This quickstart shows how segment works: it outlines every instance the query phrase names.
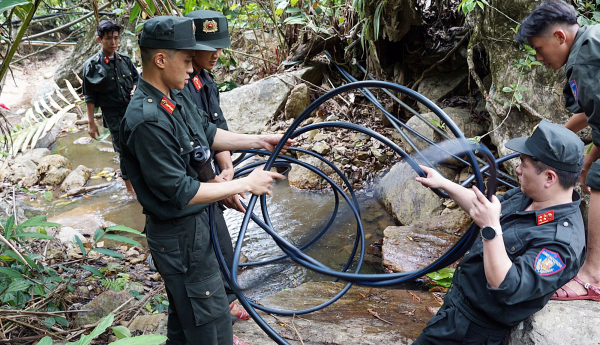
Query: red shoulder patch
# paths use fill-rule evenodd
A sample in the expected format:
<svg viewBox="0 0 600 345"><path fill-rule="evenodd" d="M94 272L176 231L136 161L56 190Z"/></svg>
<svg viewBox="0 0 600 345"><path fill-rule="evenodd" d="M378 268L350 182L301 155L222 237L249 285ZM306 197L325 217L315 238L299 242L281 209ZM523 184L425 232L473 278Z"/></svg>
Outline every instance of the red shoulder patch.
<svg viewBox="0 0 600 345"><path fill-rule="evenodd" d="M104 56L104 61L107 65L108 64L110 60L109 59L108 57Z"/></svg>
<svg viewBox="0 0 600 345"><path fill-rule="evenodd" d="M118 60L122 60L121 56L119 56L121 55L117 53L117 57L120 59Z"/></svg>
<svg viewBox="0 0 600 345"><path fill-rule="evenodd" d="M198 76L197 74L192 80L195 88L198 92L203 85Z"/></svg>
<svg viewBox="0 0 600 345"><path fill-rule="evenodd" d="M174 110L174 104L169 100L165 97L163 97L160 103L161 106L170 114L172 114Z"/></svg>
<svg viewBox="0 0 600 345"><path fill-rule="evenodd" d="M547 212L546 212L537 216L537 225L539 225L547 223L554 220L554 211L552 210Z"/></svg>

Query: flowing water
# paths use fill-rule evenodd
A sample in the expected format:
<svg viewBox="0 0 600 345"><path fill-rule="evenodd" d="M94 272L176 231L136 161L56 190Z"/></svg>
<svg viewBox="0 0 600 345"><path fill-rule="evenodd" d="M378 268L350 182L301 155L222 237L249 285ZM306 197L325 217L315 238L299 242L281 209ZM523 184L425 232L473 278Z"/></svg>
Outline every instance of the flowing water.
<svg viewBox="0 0 600 345"><path fill-rule="evenodd" d="M335 204L333 193L307 192L290 187L285 180L274 185L273 196L267 198L268 210L272 224L276 232L297 246L307 243L320 232L332 216ZM32 203L36 206L47 208L48 218L61 217L63 224L74 227L98 224L107 221L125 225L138 230L143 230L145 217L138 202L128 197L123 182L115 181L110 187L93 192L84 197L78 197L68 204L61 197L49 202L39 198ZM315 273L297 265L288 259L274 264L242 268L238 277L248 296L256 299L283 289L294 287L306 281L332 280L332 278ZM339 270L346 264L353 248L357 231L357 223L353 214L341 197L340 206L331 229L305 252L330 267ZM58 140L52 151L68 158L75 167L81 164L94 169L93 176L106 168L118 169L115 152L108 152L112 147L110 141L97 141L84 145L72 143L78 138L87 136L87 131L71 132ZM383 231L387 226L394 225L394 221L370 194L365 193L358 196L361 209L361 216L366 235L366 246L383 237ZM252 263L280 256L282 252L268 234L251 220L244 239L243 253ZM237 241L243 214L232 210L225 210L225 216L233 242ZM380 261L370 256L370 260L365 263L360 273L382 272ZM108 179L89 179L88 185L106 183ZM254 213L263 218L258 201ZM145 244L143 238L134 238ZM356 259L350 270L355 269Z"/></svg>

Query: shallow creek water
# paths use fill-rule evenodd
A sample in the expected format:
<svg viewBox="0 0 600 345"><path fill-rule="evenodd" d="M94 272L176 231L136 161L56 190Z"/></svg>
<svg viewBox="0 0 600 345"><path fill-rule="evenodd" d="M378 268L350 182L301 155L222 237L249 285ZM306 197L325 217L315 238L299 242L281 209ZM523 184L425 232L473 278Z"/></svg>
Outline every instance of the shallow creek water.
<svg viewBox="0 0 600 345"><path fill-rule="evenodd" d="M274 185L273 196L268 198L268 210L273 225L278 233L299 247L310 240L323 229L332 215L335 200L332 193L319 193L302 191L288 185L286 180ZM58 198L49 203L41 198L32 202L35 206L47 208L48 218L68 214L73 222L98 222L107 221L125 225L138 230L143 230L145 218L138 202L127 197L124 182L116 181L112 186L91 193L86 197L79 197L69 204L65 205L63 200ZM287 259L275 264L241 269L238 279L249 297L257 299L285 288L294 287L306 281L331 281L332 278L320 275L299 266ZM332 227L322 238L305 252L332 268L339 269L346 263L351 252L356 235L356 219L349 208L342 199L337 216ZM118 164L115 159L116 153L101 151L112 147L110 137L103 141L96 141L88 145L72 144L76 139L87 136L87 131L81 130L67 135L58 139L53 151L64 156L70 160L74 168L81 164L94 169L93 176L107 167L118 169ZM366 230L366 246L383 237L383 231L387 226L394 225L394 221L370 194L363 194L359 196L363 225ZM250 262L260 261L282 255L281 251L267 233L251 221L246 232L242 253L247 256ZM244 214L227 209L225 215L232 239L236 242ZM382 272L381 263L365 263L360 273ZM89 179L88 185L107 183L107 179ZM258 205L254 211L261 218L262 214ZM145 244L144 238L135 238Z"/></svg>

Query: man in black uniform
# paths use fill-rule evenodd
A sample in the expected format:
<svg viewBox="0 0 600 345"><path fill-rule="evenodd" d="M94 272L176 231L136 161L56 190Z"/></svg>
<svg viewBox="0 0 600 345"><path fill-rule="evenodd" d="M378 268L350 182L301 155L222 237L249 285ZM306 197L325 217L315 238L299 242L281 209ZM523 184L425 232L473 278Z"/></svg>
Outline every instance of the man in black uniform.
<svg viewBox="0 0 600 345"><path fill-rule="evenodd" d="M579 181L583 187L583 191L590 194L590 201L588 215L587 253L585 261L577 277L571 282L559 289L552 299L561 300L576 300L587 299L600 301L600 227L600 186L600 114L600 24L580 27L577 22L577 13L572 6L562 1L546 1L541 4L523 21L515 38L519 42L528 42L536 51L536 59L556 71L564 66L567 79L563 91L566 108L574 114L564 126L577 133L588 125L592 128L592 138L593 144L590 150L585 156L585 161Z"/></svg>
<svg viewBox="0 0 600 345"><path fill-rule="evenodd" d="M517 169L521 187L509 191L499 199L494 196L490 202L475 186L471 191L444 178L432 169L423 167L428 177L417 177L417 181L427 187L444 189L472 218L481 229L482 241L476 241L460 262L455 272L452 283L437 315L432 318L414 344L501 344L505 335L512 327L544 307L556 289L575 277L583 261L584 249L584 230L582 217L579 208L581 197L573 188L579 176L583 162L583 143L574 133L563 127L543 120L530 137L517 138L506 143L506 147L521 153L521 163Z"/></svg>
<svg viewBox="0 0 600 345"><path fill-rule="evenodd" d="M146 217L147 240L155 263L164 280L169 301L168 338L167 344L232 344L233 340L231 318L218 264L210 239L207 205L238 193L249 192L257 195L270 194L272 180L284 178L280 174L256 169L246 177L222 183L207 183L206 175L201 174L207 161L196 160L199 150L231 150L247 148L264 148L272 151L282 135L241 135L218 129L182 90L189 79L195 50L199 49L194 36L193 21L188 18L161 16L150 19L144 24L139 42L144 72L122 122L120 131L123 159ZM289 141L284 150L293 142Z"/></svg>
<svg viewBox="0 0 600 345"><path fill-rule="evenodd" d="M117 153L121 154L119 143L119 127L128 105L137 85L138 79L138 72L131 60L126 54L116 52L119 44L119 35L122 27L112 20L102 20L97 27L97 40L102 46L101 50L85 62L84 67L83 89L88 119L88 133L95 140L100 134L94 118L94 107L100 107L102 111L104 127L109 129L114 148ZM121 163L121 173L126 185L128 192L133 193L133 188Z"/></svg>
<svg viewBox="0 0 600 345"><path fill-rule="evenodd" d="M192 18L197 29L195 34L197 43L203 46L202 50L196 51L192 64L194 71L189 75L190 79L187 87L195 104L209 116L209 121L224 130L228 130L227 122L220 107L219 90L210 72L215 67L223 49L228 47L230 43L227 18L220 12L206 10L189 12L186 17ZM215 220L220 247L228 267L231 271L233 262L233 249L230 235L223 214L224 206L243 212L245 212L236 194L218 203L215 207ZM219 182L232 181L234 174L234 169L230 151L213 152L214 162L220 173L210 182ZM233 302L237 298L225 281L224 283L230 305L231 314L237 319L247 320L251 317L242 307Z"/></svg>

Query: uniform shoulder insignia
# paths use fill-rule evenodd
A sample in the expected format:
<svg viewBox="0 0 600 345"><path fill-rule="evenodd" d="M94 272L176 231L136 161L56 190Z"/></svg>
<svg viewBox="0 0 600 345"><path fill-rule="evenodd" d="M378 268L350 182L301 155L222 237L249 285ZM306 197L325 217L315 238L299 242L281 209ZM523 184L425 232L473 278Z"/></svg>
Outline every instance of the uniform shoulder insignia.
<svg viewBox="0 0 600 345"><path fill-rule="evenodd" d="M165 97L164 96L160 102L161 107L166 110L169 114L172 114L174 110L174 104L169 100Z"/></svg>
<svg viewBox="0 0 600 345"><path fill-rule="evenodd" d="M201 90L199 89L203 86L198 75L195 75L193 79L192 79L194 87L195 87L196 91Z"/></svg>
<svg viewBox="0 0 600 345"><path fill-rule="evenodd" d="M559 254L551 251L545 248L543 248L538 255L535 260L534 266L535 270L539 275L543 276L547 276L552 275L559 272L564 269L566 265L564 263Z"/></svg>
<svg viewBox="0 0 600 345"><path fill-rule="evenodd" d="M104 61L107 65L108 64L110 60L109 59L108 57L104 56Z"/></svg>
<svg viewBox="0 0 600 345"><path fill-rule="evenodd" d="M144 122L158 122L158 113L157 104L155 100L150 97L145 97L143 100L143 118Z"/></svg>
<svg viewBox="0 0 600 345"><path fill-rule="evenodd" d="M554 210L552 210L538 215L537 218L537 225L541 225L552 221L554 220Z"/></svg>
<svg viewBox="0 0 600 345"><path fill-rule="evenodd" d="M576 101L577 103L578 101L578 92L577 85L575 80L570 80L569 83L571 90Z"/></svg>

